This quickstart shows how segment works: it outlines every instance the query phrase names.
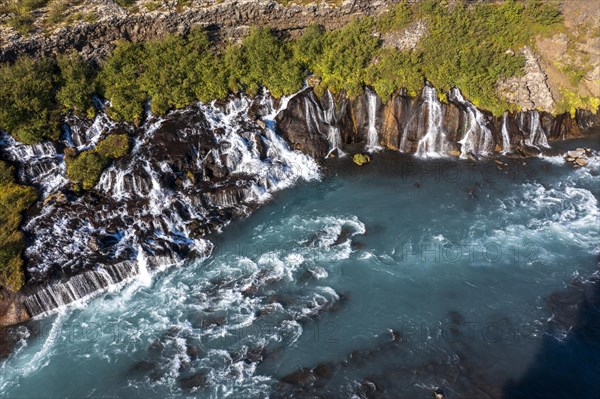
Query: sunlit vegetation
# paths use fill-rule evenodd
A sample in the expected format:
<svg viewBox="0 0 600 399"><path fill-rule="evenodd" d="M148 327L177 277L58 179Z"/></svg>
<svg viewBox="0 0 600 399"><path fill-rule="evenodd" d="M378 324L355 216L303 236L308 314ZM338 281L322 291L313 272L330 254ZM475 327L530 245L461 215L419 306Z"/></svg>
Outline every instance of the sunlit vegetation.
<svg viewBox="0 0 600 399"><path fill-rule="evenodd" d="M103 64L98 78L84 61L72 55L59 57L57 61L21 59L11 66L2 66L0 73L1 92L7 100L0 105L0 128L9 131L20 141L31 143L47 138L56 138L59 115L68 111L84 115L93 113L91 98L96 93L110 101L109 114L116 119L138 123L143 120L146 103L150 103L152 112L159 115L199 100L205 102L226 97L229 93L243 91L255 95L263 86L277 97L297 91L310 73L319 83L315 89L320 93L326 89L352 97L361 93L368 84L385 100L402 88L415 96L427 80L443 92L457 86L478 106L499 114L509 107L496 93L495 86L499 79L521 74L525 59L517 51L541 29L549 29L562 20L559 10L553 3L535 0L469 5L457 1L450 7L442 0L427 0L415 4L402 1L378 18L359 18L337 30L325 31L317 26L309 27L297 40L286 40L265 28L254 28L241 44L222 46L211 43L206 33L197 30L184 37L173 35L160 40L140 44L121 42ZM397 31L418 20L426 24L428 33L411 52L384 47L378 33ZM574 81L581 77L572 73Z"/></svg>
<svg viewBox="0 0 600 399"><path fill-rule="evenodd" d="M0 129L8 131L18 140L25 143L36 143L46 138L58 138L58 116L57 111L58 105L55 100L55 94L59 79L59 73L55 64L51 60L45 59L35 61L27 57L22 57L13 65L0 65Z"/></svg>
<svg viewBox="0 0 600 399"><path fill-rule="evenodd" d="M57 139L60 134L59 126L62 114L69 110L79 113L90 112L91 108L91 101L94 90L93 81L93 74L88 65L77 56L60 56L57 61L50 59L34 60L28 57L21 57L13 64L0 65L0 129L10 132L16 139L24 143L31 144L37 143L45 139Z"/></svg>
<svg viewBox="0 0 600 399"><path fill-rule="evenodd" d="M80 154L72 155L66 154L65 161L67 165L67 174L70 180L80 185L83 189L88 190L95 186L99 179L104 169L115 159L125 156L129 151L129 137L125 134L114 134L108 136L103 140L93 149L81 152Z"/></svg>
<svg viewBox="0 0 600 399"><path fill-rule="evenodd" d="M24 278L22 252L25 246L25 242L23 234L19 229L21 222L22 212L30 206L37 197L36 189L17 184L14 180L14 170L7 164L0 161L0 273L0 286L13 291L19 290L24 285Z"/></svg>
<svg viewBox="0 0 600 399"><path fill-rule="evenodd" d="M35 10L45 6L48 2L48 0L4 0L0 2L0 13L5 13L9 15L8 24L17 31L22 34L27 34L32 30L35 19L33 14Z"/></svg>

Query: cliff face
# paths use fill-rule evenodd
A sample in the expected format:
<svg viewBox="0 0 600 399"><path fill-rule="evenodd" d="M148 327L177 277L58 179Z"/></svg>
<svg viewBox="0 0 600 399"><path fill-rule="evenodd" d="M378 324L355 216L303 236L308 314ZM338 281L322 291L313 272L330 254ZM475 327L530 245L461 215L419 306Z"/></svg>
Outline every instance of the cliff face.
<svg viewBox="0 0 600 399"><path fill-rule="evenodd" d="M523 156L538 154L546 149L547 141L551 141L579 137L589 128L600 127L600 116L587 111L579 111L574 118L567 114L555 116L546 112L526 111L506 114L498 118L477 108L462 98L458 89L448 93L449 102L445 103L439 102L435 89L427 86L418 98L401 94L395 95L385 103L368 90L362 96L349 100L342 95L334 97L328 93L320 97L310 89L294 97L277 119L280 132L292 146L318 159L326 157L335 147L334 131L339 133L339 150L343 151L348 146L354 144L368 145L370 132L376 132L377 144L391 150L424 155L450 155L468 157L477 157L500 152Z"/></svg>

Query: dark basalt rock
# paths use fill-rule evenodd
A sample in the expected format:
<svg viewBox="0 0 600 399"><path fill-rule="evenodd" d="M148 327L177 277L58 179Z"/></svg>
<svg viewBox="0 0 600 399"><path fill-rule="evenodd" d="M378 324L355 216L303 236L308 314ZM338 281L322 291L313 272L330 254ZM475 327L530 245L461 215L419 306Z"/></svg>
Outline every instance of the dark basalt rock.
<svg viewBox="0 0 600 399"><path fill-rule="evenodd" d="M321 119L314 118L314 114L319 115L323 113L323 109L318 100L312 91L307 91L296 96L290 100L285 111L279 114L276 120L277 124L278 130L284 139L289 142L292 148L299 150L317 159L322 159L327 155L329 148L327 137L328 125ZM313 115L306 115L306 109L312 109Z"/></svg>
<svg viewBox="0 0 600 399"><path fill-rule="evenodd" d="M285 376L281 378L281 382L288 384L297 385L309 385L313 383L316 379L312 369L308 368L302 368Z"/></svg>
<svg viewBox="0 0 600 399"><path fill-rule="evenodd" d="M200 388L204 388L208 386L208 380L206 374L202 372L197 373L185 378L180 378L179 383L182 389L187 391L191 391Z"/></svg>
<svg viewBox="0 0 600 399"><path fill-rule="evenodd" d="M331 125L339 129L343 146L342 151L349 144L359 143L365 146L369 127L369 100L373 93L368 90L350 101L342 94L335 96L324 95L319 99L310 88L292 98L287 108L278 116L278 127L281 134L296 148L318 159L322 159L328 154L329 146L327 135ZM506 114L507 117L494 117L490 112L482 111L483 125L493 134L493 151L500 152L503 144L502 131L505 122L512 150L522 157L536 156L547 149L528 144L532 129L535 130L537 124L549 141L581 137L587 129L600 127L600 115L585 111L578 111L574 119L568 113L555 116L544 112L531 111ZM390 150L416 153L419 140L425 136L428 124L429 106L423 97L410 97L401 92L391 97L384 105L378 97L375 102L375 127L378 131L379 143ZM450 102L440 103L442 116L441 126L445 132L448 143L447 152L460 152L460 141L466 133L471 123L467 105L450 96ZM325 120L324 111L330 104L333 97L335 113L335 122ZM476 154L472 154L473 160L480 157Z"/></svg>

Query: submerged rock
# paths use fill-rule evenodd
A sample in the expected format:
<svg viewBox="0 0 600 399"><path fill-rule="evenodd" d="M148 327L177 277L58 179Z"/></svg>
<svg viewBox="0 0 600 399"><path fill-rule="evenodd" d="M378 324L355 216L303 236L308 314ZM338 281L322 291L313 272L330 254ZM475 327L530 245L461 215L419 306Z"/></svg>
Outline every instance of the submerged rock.
<svg viewBox="0 0 600 399"><path fill-rule="evenodd" d="M180 385L183 390L190 391L195 390L199 388L205 388L208 384L208 380L206 375L202 371L192 375L188 377L182 378L179 381Z"/></svg>

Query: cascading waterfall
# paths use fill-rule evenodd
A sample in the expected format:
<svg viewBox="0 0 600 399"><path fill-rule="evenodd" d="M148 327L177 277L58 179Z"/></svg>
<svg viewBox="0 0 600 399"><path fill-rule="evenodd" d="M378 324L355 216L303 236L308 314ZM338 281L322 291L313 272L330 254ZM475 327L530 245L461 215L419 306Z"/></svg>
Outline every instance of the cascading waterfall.
<svg viewBox="0 0 600 399"><path fill-rule="evenodd" d="M540 116L539 112L536 110L530 112L530 131L528 136L525 140L526 145L538 148L540 147L549 147L546 135L541 125Z"/></svg>
<svg viewBox="0 0 600 399"><path fill-rule="evenodd" d="M64 132L63 139L64 143L68 146L77 148L77 150L82 151L95 147L95 146L103 136L106 133L117 126L115 122L110 120L106 113L101 108L90 126L87 121L75 116L69 117L63 127Z"/></svg>
<svg viewBox="0 0 600 399"><path fill-rule="evenodd" d="M465 100L458 88L454 88L451 92L453 99L463 106L468 116L467 126L466 131L463 137L459 142L461 145L461 158L467 158L469 154L480 155L487 155L494 152L495 144L491 130L488 128L486 119L482 112L469 102Z"/></svg>
<svg viewBox="0 0 600 399"><path fill-rule="evenodd" d="M423 90L422 97L425 102L428 111L427 116L426 134L419 140L418 144L417 155L424 157L446 156L447 146L446 132L443 126L443 120L442 107L437 97L436 89L427 85Z"/></svg>
<svg viewBox="0 0 600 399"><path fill-rule="evenodd" d="M503 119L501 131L502 137L502 153L505 154L510 152L511 148L510 137L508 129L508 112L505 112Z"/></svg>
<svg viewBox="0 0 600 399"><path fill-rule="evenodd" d="M368 105L367 112L368 110L368 119L367 142L365 149L369 152L376 152L381 150L382 148L379 144L378 130L376 126L377 110L377 97L375 93L371 90L367 89L366 93Z"/></svg>
<svg viewBox="0 0 600 399"><path fill-rule="evenodd" d="M329 126L328 140L329 144L329 151L327 157L333 152L337 150L338 156L344 156L345 154L342 150L342 141L338 125L338 121L335 112L335 103L332 95L329 89L326 91L327 97L327 107L324 111L324 120Z"/></svg>
<svg viewBox="0 0 600 399"><path fill-rule="evenodd" d="M25 184L41 186L42 196L45 197L66 185L68 181L66 177L66 167L61 154L57 154L54 144L48 141L33 145L28 145L20 143L15 140L8 134L0 133L0 151L4 152L7 158L11 161L19 163L17 174L19 181Z"/></svg>
<svg viewBox="0 0 600 399"><path fill-rule="evenodd" d="M25 301L32 315L43 314L135 276L148 281L148 269L155 270L158 266L177 263L190 253L203 258L210 255L213 245L202 237L206 232L220 229L236 215L246 215L261 202L270 198L271 193L291 185L299 179L311 180L320 178L319 166L308 156L293 150L275 133L275 117L290 99L282 99L279 110L274 109L270 95L266 94L253 101L246 97L234 97L223 109L214 104L198 104L188 109L174 112L163 118L150 117L134 140L133 148L128 156L116 161L104 171L99 181L92 191L61 206L49 205L40 208L37 214L25 222L24 229L33 239L26 251L27 265L33 283L44 283L49 273L62 272L71 278L36 290ZM25 163L52 152L53 146L49 143L34 148L16 147L14 151ZM111 130L110 124L95 133L77 135L90 140L81 144L80 148L90 148ZM248 109L257 103L268 127L263 130L248 115Z"/></svg>

